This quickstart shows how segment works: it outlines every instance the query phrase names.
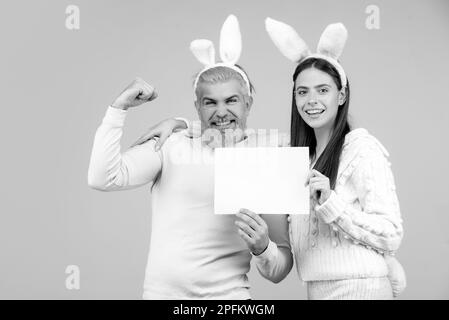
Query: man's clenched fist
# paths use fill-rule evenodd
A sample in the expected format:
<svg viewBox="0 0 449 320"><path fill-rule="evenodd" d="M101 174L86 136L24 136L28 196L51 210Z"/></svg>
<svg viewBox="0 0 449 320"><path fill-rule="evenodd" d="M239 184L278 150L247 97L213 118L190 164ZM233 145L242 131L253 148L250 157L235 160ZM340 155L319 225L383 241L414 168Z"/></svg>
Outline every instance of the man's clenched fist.
<svg viewBox="0 0 449 320"><path fill-rule="evenodd" d="M125 88L123 92L118 96L111 106L116 108L125 110L131 107L135 107L140 105L146 102L151 101L157 98L157 94L154 88L147 83L141 78L136 78L129 86Z"/></svg>

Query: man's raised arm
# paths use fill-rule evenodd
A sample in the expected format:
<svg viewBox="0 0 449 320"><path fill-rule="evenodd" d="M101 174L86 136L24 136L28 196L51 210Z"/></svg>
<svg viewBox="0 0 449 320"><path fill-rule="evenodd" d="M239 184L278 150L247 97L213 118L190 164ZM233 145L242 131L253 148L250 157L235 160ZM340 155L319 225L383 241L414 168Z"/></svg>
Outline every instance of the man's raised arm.
<svg viewBox="0 0 449 320"><path fill-rule="evenodd" d="M144 144L138 145L131 148L122 154L120 151L120 140L122 136L124 122L129 108L134 107L155 99L158 96L154 89L142 79L137 78L125 89L108 109L99 128L97 129L91 155L88 173L88 182L89 186L95 189L103 191L125 190L137 187L152 181L156 178L162 167L161 160L159 153L154 150L154 145L157 141L151 140Z"/></svg>

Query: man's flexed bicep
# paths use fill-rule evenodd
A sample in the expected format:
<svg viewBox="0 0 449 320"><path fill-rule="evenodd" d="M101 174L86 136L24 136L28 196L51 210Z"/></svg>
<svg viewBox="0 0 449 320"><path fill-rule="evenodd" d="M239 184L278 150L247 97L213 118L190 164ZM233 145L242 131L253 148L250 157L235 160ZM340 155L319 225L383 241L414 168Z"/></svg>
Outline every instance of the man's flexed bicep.
<svg viewBox="0 0 449 320"><path fill-rule="evenodd" d="M162 167L160 154L154 150L154 145L155 141L151 140L144 144L135 146L131 148L122 154L120 150L120 142L123 132L123 128L126 116L129 108L133 108L141 105L156 98L157 94L154 88L142 79L137 78L126 87L114 101L108 109L102 122L96 133L91 156L88 174L88 183L92 188L104 191L123 190L137 187L152 181L156 178Z"/></svg>
<svg viewBox="0 0 449 320"><path fill-rule="evenodd" d="M155 180L162 167L160 154L154 150L155 141L151 140L144 144L133 147L121 154L120 142L123 132L123 125L127 111L109 107L103 120L96 133L91 156L88 174L88 182L89 186L95 189L103 191L125 190L138 187Z"/></svg>

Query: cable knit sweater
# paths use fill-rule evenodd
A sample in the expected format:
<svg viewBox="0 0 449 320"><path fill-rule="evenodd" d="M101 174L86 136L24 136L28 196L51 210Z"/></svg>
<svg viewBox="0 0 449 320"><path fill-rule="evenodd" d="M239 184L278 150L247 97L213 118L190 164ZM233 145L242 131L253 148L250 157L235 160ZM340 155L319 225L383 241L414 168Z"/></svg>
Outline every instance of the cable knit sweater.
<svg viewBox="0 0 449 320"><path fill-rule="evenodd" d="M346 136L341 156L336 186L328 200L321 205L311 204L310 215L291 215L290 220L290 236L299 275L303 281L332 280L357 278L382 277L388 274L384 254L393 254L398 249L403 235L403 231L399 205L395 190L395 185L388 158L389 154L376 138L371 135L363 128L352 130Z"/></svg>

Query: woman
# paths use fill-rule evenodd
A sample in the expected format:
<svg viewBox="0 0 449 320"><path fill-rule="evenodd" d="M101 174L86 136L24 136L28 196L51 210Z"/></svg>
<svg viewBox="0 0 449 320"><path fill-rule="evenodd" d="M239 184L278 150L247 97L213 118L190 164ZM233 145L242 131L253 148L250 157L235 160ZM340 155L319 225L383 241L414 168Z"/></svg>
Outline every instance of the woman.
<svg viewBox="0 0 449 320"><path fill-rule="evenodd" d="M290 238L299 275L307 284L308 299L390 299L400 293L405 285L403 270L396 260L391 257L399 247L403 234L402 223L393 177L385 148L365 129L351 129L348 122L350 95L349 83L343 69L338 60L346 39L346 30L342 24L329 25L321 37L317 54L311 54L308 48L291 27L268 18L266 26L272 40L285 56L298 63L293 75L294 82L292 104L291 131L291 146L308 146L310 151L311 169L308 181L312 198L310 215L292 215L290 222ZM173 130L175 123L171 120L154 129L150 134L166 135ZM150 136L146 135L137 142L140 143Z"/></svg>
<svg viewBox="0 0 449 320"><path fill-rule="evenodd" d="M394 293L388 277L388 262L396 263L387 257L398 249L403 235L402 222L393 177L385 148L364 129L351 129L347 120L350 98L350 86L344 70L338 61L347 38L346 28L341 24L330 24L321 35L316 54L311 54L309 48L289 25L267 18L266 29L274 43L285 56L298 64L293 75L294 86L293 91L291 127L291 146L309 146L312 171L308 180L312 198L311 212L309 216L291 216L291 240L300 277L307 283L309 299L391 299ZM401 268L397 264L391 267Z"/></svg>

